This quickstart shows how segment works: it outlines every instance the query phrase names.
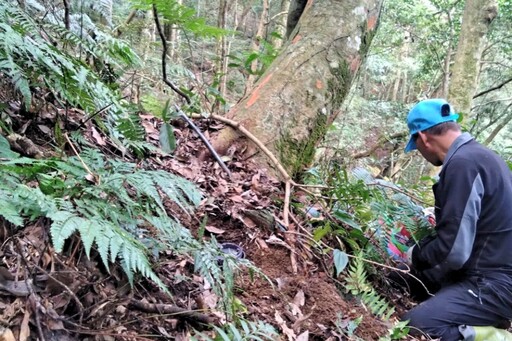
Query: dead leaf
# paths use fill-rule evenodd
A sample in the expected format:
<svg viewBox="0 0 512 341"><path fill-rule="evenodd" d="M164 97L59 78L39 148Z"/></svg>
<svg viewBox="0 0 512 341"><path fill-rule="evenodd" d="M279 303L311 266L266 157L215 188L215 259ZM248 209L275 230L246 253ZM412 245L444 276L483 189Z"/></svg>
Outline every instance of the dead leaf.
<svg viewBox="0 0 512 341"><path fill-rule="evenodd" d="M181 175L188 179L193 179L194 175L194 171L189 167L183 167L178 169L177 168L177 172Z"/></svg>
<svg viewBox="0 0 512 341"><path fill-rule="evenodd" d="M16 341L16 340L11 330L2 326L0 326L0 340L3 341Z"/></svg>
<svg viewBox="0 0 512 341"><path fill-rule="evenodd" d="M51 129L48 127L44 125L38 125L38 128L45 134L50 135L51 133Z"/></svg>
<svg viewBox="0 0 512 341"><path fill-rule="evenodd" d="M235 202L241 203L245 201L240 195L235 195L229 198L231 199L231 200Z"/></svg>
<svg viewBox="0 0 512 341"><path fill-rule="evenodd" d="M106 144L105 140L102 137L96 129L92 126L91 125L92 136L95 140L97 144L101 146L105 146Z"/></svg>
<svg viewBox="0 0 512 341"><path fill-rule="evenodd" d="M218 296L209 290L205 291L204 290L201 294L201 297L203 302L207 307L211 309L215 309L217 305L218 301Z"/></svg>
<svg viewBox="0 0 512 341"><path fill-rule="evenodd" d="M256 243L263 249L269 249L269 246L267 244L262 238L258 237L256 239Z"/></svg>
<svg viewBox="0 0 512 341"><path fill-rule="evenodd" d="M287 326L286 323L277 310L275 312L275 319L277 323L281 328L281 329L286 336L287 336L289 341L291 341L295 340L295 335L294 331Z"/></svg>
<svg viewBox="0 0 512 341"><path fill-rule="evenodd" d="M221 229L214 227L216 226L211 225L207 225L206 224L205 229L211 233L218 234L222 234L226 231Z"/></svg>
<svg viewBox="0 0 512 341"><path fill-rule="evenodd" d="M25 312L22 323L21 322L19 337L19 341L26 341L29 339L30 335L29 321L30 319L30 312L27 308L25 311Z"/></svg>
<svg viewBox="0 0 512 341"><path fill-rule="evenodd" d="M305 296L303 290L299 290L295 296L292 302L298 306L304 306L305 302Z"/></svg>
<svg viewBox="0 0 512 341"><path fill-rule="evenodd" d="M159 332L165 337L171 339L172 337L167 331L166 329L160 326L157 327Z"/></svg>
<svg viewBox="0 0 512 341"><path fill-rule="evenodd" d="M309 331L306 331L304 332L298 336L297 335L296 341L308 341L309 339Z"/></svg>
<svg viewBox="0 0 512 341"><path fill-rule="evenodd" d="M278 290L282 290L288 283L288 281L286 279L282 278L276 278L276 281L278 286Z"/></svg>

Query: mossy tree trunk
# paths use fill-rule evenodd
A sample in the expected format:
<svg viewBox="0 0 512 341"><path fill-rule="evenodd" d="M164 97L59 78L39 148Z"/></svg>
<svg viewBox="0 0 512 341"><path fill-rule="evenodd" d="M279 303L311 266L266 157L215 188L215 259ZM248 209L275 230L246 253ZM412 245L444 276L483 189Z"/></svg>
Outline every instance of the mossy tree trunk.
<svg viewBox="0 0 512 341"><path fill-rule="evenodd" d="M482 53L483 43L490 24L497 15L497 5L496 0L466 0L461 31L454 62L452 69L452 75L449 88L448 97L449 100L457 111L466 115L470 112L471 105L471 101L476 91L479 71L479 65Z"/></svg>
<svg viewBox="0 0 512 341"><path fill-rule="evenodd" d="M364 59L377 27L382 0L327 0L317 1L309 0L300 19L284 47L283 51L256 83L254 89L232 108L228 114L228 118L238 121L268 147L280 160L291 176L296 176L312 161L317 143L323 138L329 125L339 113L340 108ZM227 128L221 131L214 144L220 153L227 150L239 136L236 131ZM260 152L258 161L264 166L269 164ZM249 144L248 155L255 151L255 147Z"/></svg>

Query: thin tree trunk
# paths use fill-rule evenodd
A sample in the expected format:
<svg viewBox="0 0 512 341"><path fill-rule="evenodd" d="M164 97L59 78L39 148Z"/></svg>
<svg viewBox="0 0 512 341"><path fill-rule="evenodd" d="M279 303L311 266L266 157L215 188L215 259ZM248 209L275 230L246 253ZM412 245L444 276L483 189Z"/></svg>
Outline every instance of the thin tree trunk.
<svg viewBox="0 0 512 341"><path fill-rule="evenodd" d="M289 12L291 0L281 0L280 12L277 15L276 22L275 31L280 37L273 37L272 41L273 47L277 49L281 48L285 39L288 13Z"/></svg>
<svg viewBox="0 0 512 341"><path fill-rule="evenodd" d="M120 37L122 33L121 27L122 28L128 25L132 22L135 17L137 13L137 10L132 10L125 21L121 26L117 27L114 34L116 37Z"/></svg>
<svg viewBox="0 0 512 341"><path fill-rule="evenodd" d="M391 101L396 101L399 89L401 77L401 71L399 70L398 69L394 83L392 92Z"/></svg>
<svg viewBox="0 0 512 341"><path fill-rule="evenodd" d="M218 61L216 69L217 69L219 82L218 89L221 97L225 97L226 89L226 75L224 70L227 70L227 39L226 35L222 35L219 40L217 46L217 53ZM219 7L217 25L219 28L226 29L227 4L227 0L220 0ZM220 103L217 100L216 104L217 110Z"/></svg>
<svg viewBox="0 0 512 341"><path fill-rule="evenodd" d="M66 29L69 30L70 28L70 6L68 0L63 0L64 8L64 24Z"/></svg>
<svg viewBox="0 0 512 341"><path fill-rule="evenodd" d="M452 71L452 76L448 94L448 98L454 107L456 111L463 113L467 117L471 108L471 101L477 89L478 67L481 57L484 39L490 24L497 15L497 5L496 0L466 0L463 16L460 36Z"/></svg>
<svg viewBox="0 0 512 341"><path fill-rule="evenodd" d="M442 95L439 97L448 98L449 91L450 77L450 65L452 56L453 46L453 30L451 18L450 14L449 13L447 14L450 25L450 29L448 41L448 45L445 58L443 70L444 74L443 83L443 88Z"/></svg>
<svg viewBox="0 0 512 341"><path fill-rule="evenodd" d="M404 72L402 85L401 92L401 102L404 103L406 102L408 90L409 90L408 81L408 73L406 69Z"/></svg>
<svg viewBox="0 0 512 341"><path fill-rule="evenodd" d="M169 56L172 61L176 61L177 52L180 44L180 39L179 32L178 28L176 24L172 24L169 28L168 36L168 40L170 44L169 55ZM177 5L181 5L183 4L183 0L177 0Z"/></svg>
<svg viewBox="0 0 512 341"><path fill-rule="evenodd" d="M266 21L268 16L269 6L269 0L263 0L263 5L262 11L258 25L257 31L254 38L253 37L251 48L253 52L258 53L260 52L261 39L263 39L264 30ZM246 93L250 91L253 87L258 75L254 74L258 71L258 63L259 65L258 59L254 59L251 63L250 69L251 73L248 77L246 84Z"/></svg>
<svg viewBox="0 0 512 341"><path fill-rule="evenodd" d="M155 41L156 35L154 22L153 17L153 13L150 9L146 14L144 21L144 27L142 31L142 39L145 43L143 49L142 58L145 62L152 51L152 46Z"/></svg>
<svg viewBox="0 0 512 341"><path fill-rule="evenodd" d="M483 143L485 145L489 145L503 128L506 127L508 123L512 120L512 110L493 130ZM512 105L512 104L509 104L506 109L506 111L508 111Z"/></svg>

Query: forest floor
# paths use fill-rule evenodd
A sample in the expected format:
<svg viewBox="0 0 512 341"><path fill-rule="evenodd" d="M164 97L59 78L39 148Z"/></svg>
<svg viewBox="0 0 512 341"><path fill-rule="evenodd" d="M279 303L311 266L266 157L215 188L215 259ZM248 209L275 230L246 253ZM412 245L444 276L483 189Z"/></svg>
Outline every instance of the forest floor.
<svg viewBox="0 0 512 341"><path fill-rule="evenodd" d="M281 220L284 191L280 182L250 160L239 160L236 145L225 159L232 174L230 179L213 160L201 162L196 158L203 146L196 134L186 127L176 127L177 149L173 156L152 155L147 164L152 169L163 169L191 180L201 188L204 199L194 216L184 215L170 205L169 211L197 236L202 222L206 221L204 238L215 237L217 241L234 243L244 250L245 256L268 277L253 277L243 270L236 278L236 295L241 303L238 315L249 320L260 320L272 324L285 340L377 340L387 332L402 311L414 304L409 298L382 282L375 284L377 290L396 306L396 312L388 322L380 320L355 298L345 292L342 279L333 277L332 257L314 250L307 237L312 225L307 215L294 212L294 223L300 233L294 246L289 246L282 230L260 223L251 212L265 210L277 222ZM0 270L0 340L63 340L188 340L192 328L205 331L204 322L218 321L225 317L215 310L218 299L204 279L194 273L194 260L166 251L160 253L154 270L170 289L172 298L163 294L152 282L139 278L131 289L120 267L112 267L109 272L104 269L98 256L93 254L87 259L78 236L71 238L63 254L55 254L51 247L48 221L41 219L17 231L3 221L0 232L2 264ZM16 127L22 127L36 145L44 146L50 138L42 125L20 117ZM158 143L158 122L151 116L141 116L150 142ZM201 126L207 137L222 127L214 122L202 122ZM105 142L89 127L85 136L99 147ZM291 254L295 254L297 271L293 271ZM294 192L294 198L301 201L305 193ZM26 284L29 278L35 286Z"/></svg>

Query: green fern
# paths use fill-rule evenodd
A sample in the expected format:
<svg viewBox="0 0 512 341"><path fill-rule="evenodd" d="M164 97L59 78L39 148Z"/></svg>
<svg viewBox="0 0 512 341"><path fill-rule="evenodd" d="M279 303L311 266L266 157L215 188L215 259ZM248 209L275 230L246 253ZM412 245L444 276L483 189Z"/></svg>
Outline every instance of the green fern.
<svg viewBox="0 0 512 341"><path fill-rule="evenodd" d="M379 295L368 281L364 261L361 257L357 257L352 262L348 269L348 273L345 282L345 290L355 296L360 297L362 303L366 305L373 314L386 320L394 313L394 307L390 307L386 300Z"/></svg>
<svg viewBox="0 0 512 341"><path fill-rule="evenodd" d="M228 323L222 328L215 326L213 327L217 335L214 339L202 333L196 331L194 336L190 336L192 341L216 341L220 340L227 341L246 341L255 340L259 341L268 340L277 340L278 334L272 326L261 321L255 322L240 319L239 324L232 323Z"/></svg>
<svg viewBox="0 0 512 341"><path fill-rule="evenodd" d="M52 222L50 230L53 245L57 253L64 251L64 242L75 233L79 233L84 246L85 253L90 257L92 248L96 247L102 261L108 270L110 262L119 260L131 284L136 272L152 280L163 290L167 291L164 284L153 271L149 259L149 255L154 247L163 244L179 253L200 249L200 245L180 223L166 213L161 194L170 193L172 188L175 192L173 197L165 200L174 200L185 212L191 212L199 202L201 196L194 185L185 180L163 171L138 170L135 165L116 160L108 160L97 150L85 149L81 156L81 160L75 157L64 160L55 159L39 160L24 158L11 159L0 163L0 199L7 203L0 208L0 215L16 226L22 226L26 218L30 221L40 217L48 217ZM87 172L82 163L83 161L99 178L99 184L91 184L86 179ZM34 188L24 185L36 179L39 183L39 187ZM158 231L158 236L149 238L149 227Z"/></svg>
<svg viewBox="0 0 512 341"><path fill-rule="evenodd" d="M54 23L44 23L42 31L39 23L17 6L10 6L9 2L0 4L0 64L0 71L8 75L14 87L22 96L25 107L29 108L32 100L31 85L40 87L42 83L59 99L84 110L89 116L104 108L106 119L104 123L114 141L120 146L124 144L129 147L135 147L139 154L150 146L144 142L144 131L136 114L137 108L132 107L120 99L121 95L103 82L98 74L87 65L80 57L90 56L100 61L102 65L109 64L121 71L128 66L136 65L139 59L126 43L98 31L95 40L82 39L76 34Z"/></svg>

